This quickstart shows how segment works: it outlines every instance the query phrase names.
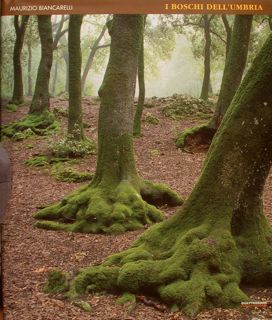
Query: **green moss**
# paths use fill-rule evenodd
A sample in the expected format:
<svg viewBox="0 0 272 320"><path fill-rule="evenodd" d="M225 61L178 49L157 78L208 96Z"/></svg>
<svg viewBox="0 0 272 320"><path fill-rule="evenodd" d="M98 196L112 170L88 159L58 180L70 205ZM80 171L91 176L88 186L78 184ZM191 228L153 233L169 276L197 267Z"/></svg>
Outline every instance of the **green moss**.
<svg viewBox="0 0 272 320"><path fill-rule="evenodd" d="M24 162L27 166L32 167L43 167L51 165L66 163L73 164L77 163L77 160L72 160L69 158L62 158L54 157L50 155L40 155L29 159Z"/></svg>
<svg viewBox="0 0 272 320"><path fill-rule="evenodd" d="M43 136L52 134L59 130L59 125L55 118L53 114L47 111L46 111L39 115L33 114L29 114L21 120L15 122L3 127L2 135L12 139L16 141L18 140L22 140L34 135L39 135Z"/></svg>
<svg viewBox="0 0 272 320"><path fill-rule="evenodd" d="M203 125L192 127L179 134L176 140L176 146L179 148L184 148L190 146L208 144L206 145L210 145L214 135L216 131L214 129L210 128L208 124L203 124Z"/></svg>
<svg viewBox="0 0 272 320"><path fill-rule="evenodd" d="M46 156L36 156L36 157L29 159L25 161L25 164L30 167L43 167L48 165L49 164L48 159L48 157Z"/></svg>
<svg viewBox="0 0 272 320"><path fill-rule="evenodd" d="M117 299L116 303L120 305L122 305L128 303L135 303L136 301L136 296L134 294L128 293L124 293L121 297Z"/></svg>
<svg viewBox="0 0 272 320"><path fill-rule="evenodd" d="M54 294L59 293L63 293L67 291L68 291L69 287L69 280L68 282L69 277L67 273L63 273L63 272L57 269L55 269L50 272L48 276L47 282L44 288L44 292L48 293L52 293Z"/></svg>
<svg viewBox="0 0 272 320"><path fill-rule="evenodd" d="M145 118L144 119L145 122L153 125L158 125L159 123L159 119L155 116L151 114L147 114Z"/></svg>
<svg viewBox="0 0 272 320"><path fill-rule="evenodd" d="M62 164L58 164L54 165L51 171L52 176L56 178L56 180L64 182L76 182L78 183L82 182L89 181L93 178L93 174L86 172L81 172L77 171L72 168Z"/></svg>
<svg viewBox="0 0 272 320"><path fill-rule="evenodd" d="M90 304L89 303L85 301L80 300L78 301L73 301L73 305L74 305L87 312L91 312L92 308Z"/></svg>
<svg viewBox="0 0 272 320"><path fill-rule="evenodd" d="M183 95L173 95L172 98L165 100L171 102L166 106L161 109L161 110L164 115L173 119L174 120L180 120L185 118L194 119L210 119L213 113L214 103L210 101L205 101L201 99L197 99L189 96Z"/></svg>
<svg viewBox="0 0 272 320"><path fill-rule="evenodd" d="M54 156L61 157L83 157L90 154L95 154L96 152L96 146L94 142L90 140L86 139L78 141L67 137L66 139L62 140L55 144L51 147L51 151Z"/></svg>
<svg viewBox="0 0 272 320"><path fill-rule="evenodd" d="M12 112L16 112L18 108L18 105L10 103L8 103L5 107L8 111Z"/></svg>
<svg viewBox="0 0 272 320"><path fill-rule="evenodd" d="M124 181L109 190L109 186L105 187L93 187L92 184L83 187L69 195L60 202L45 208L37 212L34 216L36 219L41 220L37 223L37 227L56 230L65 230L74 232L119 234L129 230L136 230L163 220L163 215L161 211L154 206L146 202L148 202L161 205L167 203L171 205L181 204L181 200L175 192L165 186L160 185L145 181L141 181L142 190L146 190L142 196L132 184ZM154 197L151 196L153 191ZM52 219L52 223L48 222Z"/></svg>

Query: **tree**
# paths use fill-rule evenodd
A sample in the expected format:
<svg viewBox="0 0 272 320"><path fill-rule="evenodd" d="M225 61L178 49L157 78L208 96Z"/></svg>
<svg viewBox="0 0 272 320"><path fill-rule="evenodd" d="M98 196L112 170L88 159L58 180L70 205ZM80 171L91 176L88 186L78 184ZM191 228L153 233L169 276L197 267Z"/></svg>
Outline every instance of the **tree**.
<svg viewBox="0 0 272 320"><path fill-rule="evenodd" d="M209 145L222 120L222 119L234 96L240 84L244 71L246 65L251 28L253 16L239 15L235 17L229 50L226 60L220 92L214 115L208 124L205 124L198 127L191 128L180 134L175 145L182 148L190 146L190 144L195 144L195 140L199 144Z"/></svg>
<svg viewBox="0 0 272 320"><path fill-rule="evenodd" d="M95 40L92 46L87 59L81 79L82 91L84 91L85 86L87 77L93 63L94 59L95 56L98 50L109 47L111 45L109 44L100 44L100 43L104 36L106 32L107 28L107 24L110 20L109 21L110 17L109 15L106 22L102 28L98 36Z"/></svg>
<svg viewBox="0 0 272 320"><path fill-rule="evenodd" d="M227 109L229 106L241 82L244 71L246 64L247 59L251 28L252 24L253 16L240 15L236 15L234 22L233 31L230 44L229 53L226 60L223 76L220 92L214 115L209 125L213 129L217 130Z"/></svg>
<svg viewBox="0 0 272 320"><path fill-rule="evenodd" d="M200 98L207 101L209 94L210 79L211 67L211 60L210 62L211 56L211 39L210 26L211 20L215 16L211 15L211 16L207 15L203 15L202 18L203 18L204 32L205 41L204 56L204 75L201 92Z"/></svg>
<svg viewBox="0 0 272 320"><path fill-rule="evenodd" d="M14 25L15 29L16 37L13 54L13 62L14 70L13 75L14 81L13 94L12 98L10 102L12 104L18 105L22 103L23 103L24 98L23 81L21 61L21 55L23 46L24 38L25 33L29 16L23 16L22 15L21 20L19 16L15 16L14 19Z"/></svg>
<svg viewBox="0 0 272 320"><path fill-rule="evenodd" d="M144 49L144 34L141 40L141 47L138 60L138 79L139 93L138 102L136 108L136 112L134 117L133 132L134 136L139 136L141 133L141 125L142 115L144 107L145 97L145 71L144 54L145 50ZM146 21L146 17L145 15L145 19Z"/></svg>
<svg viewBox="0 0 272 320"><path fill-rule="evenodd" d="M78 140L76 141L84 140L82 116L81 93L81 56L80 33L83 16L79 15L71 15L69 21L68 41L69 63L69 97L68 120L68 133L69 139Z"/></svg>
<svg viewBox="0 0 272 320"><path fill-rule="evenodd" d="M41 210L34 215L38 219L37 226L42 228L95 233L99 232L110 233L119 233L140 228L147 224L162 220L162 213L153 204L160 205L164 203L175 205L182 203L177 194L164 185L154 184L141 178L138 174L136 169L133 151L133 108L138 58L140 50L144 23L144 17L140 15L115 15L109 26L109 32L111 36L111 47L109 61L102 85L99 91L101 102L98 127L98 156L96 172L92 182L71 194L58 203Z"/></svg>
<svg viewBox="0 0 272 320"><path fill-rule="evenodd" d="M45 111L49 111L50 103L49 86L50 74L52 65L53 57L53 46L52 29L51 16L48 15L44 16L38 16L38 28L41 44L41 58L36 79L35 90L29 112L31 114L41 114Z"/></svg>
<svg viewBox="0 0 272 320"><path fill-rule="evenodd" d="M194 315L204 308L220 307L233 307L248 299L239 287L241 282L256 284L272 284L272 253L271 249L272 229L263 212L262 199L263 188L271 167L272 159L272 95L270 86L272 79L272 34L253 63L230 106L210 149L200 177L193 191L180 210L168 220L149 229L127 250L109 257L101 265L82 269L64 290L69 290L66 296L75 297L88 291L114 291L146 294L158 296L167 305L182 309L189 315Z"/></svg>
<svg viewBox="0 0 272 320"><path fill-rule="evenodd" d="M35 16L30 16L30 18L28 22L27 29L25 35L25 42L27 49L28 58L27 65L27 82L28 84L27 89L27 93L28 97L33 95L32 82L33 77L32 62L32 52L33 48L37 46L39 42L39 37L37 33L37 17Z"/></svg>
<svg viewBox="0 0 272 320"><path fill-rule="evenodd" d="M52 35L52 31L51 16L45 15L43 16L38 16L38 28L41 45L41 58L38 70L35 87L34 96L33 96L28 115L21 120L14 122L7 126L2 130L2 134L16 140L22 140L34 134L45 135L51 131L55 131L58 127L58 125L53 114L49 112L50 103L49 86L50 74L52 63L53 53L52 46L53 42Z"/></svg>

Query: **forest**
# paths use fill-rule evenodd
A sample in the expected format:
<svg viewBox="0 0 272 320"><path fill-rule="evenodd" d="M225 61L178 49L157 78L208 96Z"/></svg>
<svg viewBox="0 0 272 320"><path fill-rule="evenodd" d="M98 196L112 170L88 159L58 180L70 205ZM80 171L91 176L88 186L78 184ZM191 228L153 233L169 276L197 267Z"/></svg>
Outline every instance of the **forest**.
<svg viewBox="0 0 272 320"><path fill-rule="evenodd" d="M272 319L272 90L272 16L195 14L143 15L118 15L51 15L2 17L1 43L1 143L9 153L12 165L12 191L3 226L3 286L5 319L35 320L80 319L104 320L155 319L231 319ZM248 302L260 302L257 306Z"/></svg>

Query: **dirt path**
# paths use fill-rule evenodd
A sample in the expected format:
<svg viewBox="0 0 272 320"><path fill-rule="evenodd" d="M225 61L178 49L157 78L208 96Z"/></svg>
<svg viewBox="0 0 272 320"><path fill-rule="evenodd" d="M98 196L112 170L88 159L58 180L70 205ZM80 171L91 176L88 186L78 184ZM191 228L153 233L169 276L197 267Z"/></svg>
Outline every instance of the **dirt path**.
<svg viewBox="0 0 272 320"><path fill-rule="evenodd" d="M70 271L75 271L82 267L102 261L108 255L128 247L143 231L131 232L117 236L73 234L69 233L40 230L33 227L34 220L32 216L38 206L56 201L73 190L78 188L79 184L57 182L45 169L29 168L23 162L34 155L47 149L48 139L41 138L18 142L5 142L6 147L10 153L13 165L13 190L4 228L4 291L5 319L10 320L105 320L109 319L124 320L188 319L180 313L161 312L151 307L138 303L134 309L129 311L127 307L116 305L116 296L91 295L87 298L92 306L92 311L87 313L67 302L54 299L43 293L42 288L46 278L46 271L54 266ZM159 125L144 123L143 128L143 136L135 141L137 164L140 174L147 179L168 184L184 197L188 196L194 185L201 169L205 154L195 154L183 153L175 147L173 138L180 130L193 125L194 121L175 121L165 117L156 109L149 109L144 112L152 113L160 119ZM228 310L216 309L212 311L203 312L194 319L240 319L272 319L271 309L256 310ZM84 121L92 125L87 131L88 136L96 139L96 126L98 111L98 106L92 101L84 100ZM272 223L271 207L272 191L272 175L270 175L266 187L264 201L265 210L270 213L269 218ZM15 113L4 111L2 119L4 123L20 118L27 112L27 105ZM95 167L96 156L89 156L78 167L82 170L93 172ZM255 299L269 299L272 295L272 289L261 289L250 291ZM67 107L67 101L59 99L53 102L54 107ZM173 210L166 210L166 216L172 214ZM64 127L66 119L64 117L62 121Z"/></svg>

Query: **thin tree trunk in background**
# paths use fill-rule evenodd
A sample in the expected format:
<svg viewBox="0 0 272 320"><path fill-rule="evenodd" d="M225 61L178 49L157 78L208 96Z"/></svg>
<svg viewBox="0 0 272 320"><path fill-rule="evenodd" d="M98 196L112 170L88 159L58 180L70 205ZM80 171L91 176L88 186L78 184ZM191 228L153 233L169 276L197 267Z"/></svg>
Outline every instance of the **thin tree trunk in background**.
<svg viewBox="0 0 272 320"><path fill-rule="evenodd" d="M253 16L241 15L236 15L235 17L229 51L226 61L224 70L220 92L215 112L213 117L209 125L212 128L216 130L219 126L223 117L233 98L241 82L244 71L246 64L247 59L250 36L251 28L252 24Z"/></svg>
<svg viewBox="0 0 272 320"><path fill-rule="evenodd" d="M13 68L14 66L13 75L14 79L13 91L13 95L11 100L10 103L18 105L22 103L23 103L24 98L23 77L22 73L21 56L23 45L25 32L29 18L29 16L22 16L21 19L21 24L20 21L20 17L15 15L14 20L14 25L15 29L16 37L13 54Z"/></svg>
<svg viewBox="0 0 272 320"><path fill-rule="evenodd" d="M204 27L205 42L204 57L204 75L201 93L200 98L204 100L207 100L209 95L210 75L211 71L211 40L210 27L210 23L211 17L210 19L208 15L203 15Z"/></svg>
<svg viewBox="0 0 272 320"><path fill-rule="evenodd" d="M141 42L141 49L139 54L138 65L138 77L139 95L134 118L133 133L134 136L139 136L141 133L141 127L142 115L144 107L145 97L145 73L144 52L144 33ZM144 23L146 21L146 17L145 15L145 19Z"/></svg>
<svg viewBox="0 0 272 320"><path fill-rule="evenodd" d="M47 15L42 16L38 16L38 27L41 44L41 58L38 70L34 94L30 108L29 114L42 114L45 110L49 110L50 104L49 86L50 74L53 58L53 46L52 29L51 16Z"/></svg>
<svg viewBox="0 0 272 320"><path fill-rule="evenodd" d="M68 139L76 140L79 141L84 139L82 116L81 93L81 64L82 60L80 34L83 17L82 15L70 15L68 37L69 66L69 97L68 120Z"/></svg>
<svg viewBox="0 0 272 320"><path fill-rule="evenodd" d="M231 38L232 33L232 29L229 23L227 16L223 14L222 16L221 14L222 19L225 29L227 38L226 45L226 58L227 56L229 51Z"/></svg>
<svg viewBox="0 0 272 320"><path fill-rule="evenodd" d="M32 86L32 48L30 43L29 42L27 46L28 50L28 76L27 74L28 80L28 96L32 96L33 95Z"/></svg>
<svg viewBox="0 0 272 320"><path fill-rule="evenodd" d="M94 58L97 51L97 50L102 48L109 47L109 45L99 46L99 44L104 36L107 29L107 24L105 24L102 29L99 35L95 41L93 46L92 47L90 52L86 63L84 69L83 74L81 79L82 91L83 93L84 91L84 90L88 73L93 63Z"/></svg>
<svg viewBox="0 0 272 320"><path fill-rule="evenodd" d="M58 73L58 60L56 60L55 63L54 73L52 83L52 95L55 96L56 92L56 88Z"/></svg>

